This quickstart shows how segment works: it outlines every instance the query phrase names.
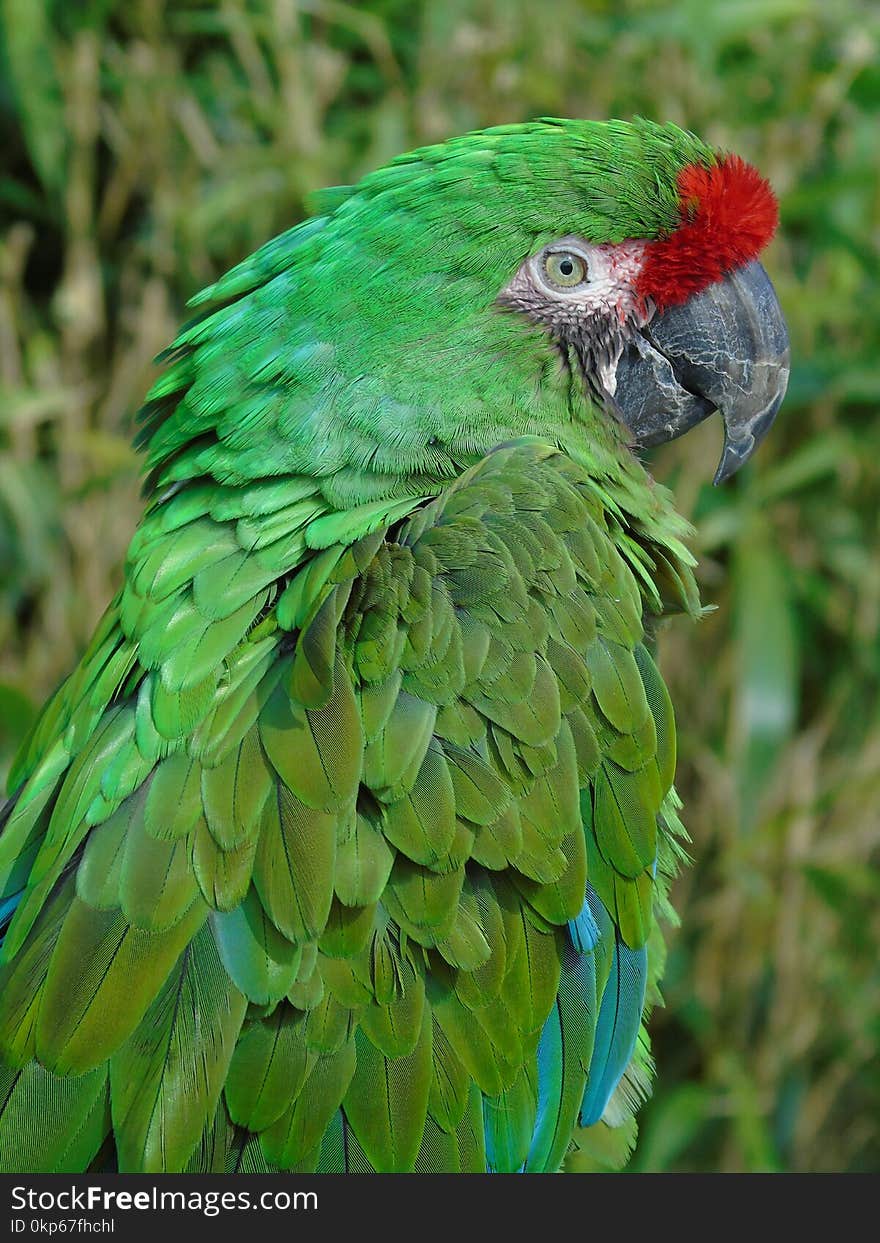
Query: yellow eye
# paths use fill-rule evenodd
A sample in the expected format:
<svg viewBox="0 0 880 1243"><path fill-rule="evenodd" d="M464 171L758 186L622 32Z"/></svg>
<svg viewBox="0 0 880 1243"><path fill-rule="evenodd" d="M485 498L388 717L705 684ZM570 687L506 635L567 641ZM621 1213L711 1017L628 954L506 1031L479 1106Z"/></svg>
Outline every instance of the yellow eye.
<svg viewBox="0 0 880 1243"><path fill-rule="evenodd" d="M588 273L587 265L584 259L573 251L560 250L548 253L544 260L544 273L550 283L558 287L568 289L575 287L581 284L587 279Z"/></svg>

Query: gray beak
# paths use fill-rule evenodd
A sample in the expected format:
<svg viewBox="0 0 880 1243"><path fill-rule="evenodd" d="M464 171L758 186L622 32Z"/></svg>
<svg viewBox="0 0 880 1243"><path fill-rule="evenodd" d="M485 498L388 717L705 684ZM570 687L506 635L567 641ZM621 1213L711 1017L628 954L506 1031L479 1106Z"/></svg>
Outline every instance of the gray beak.
<svg viewBox="0 0 880 1243"><path fill-rule="evenodd" d="M713 482L722 483L745 463L768 431L784 398L788 382L790 358L787 328L773 287L761 264L754 260L679 306L658 314L627 344L617 367L614 401L639 446L652 446L678 437L718 409L725 426L724 450Z"/></svg>

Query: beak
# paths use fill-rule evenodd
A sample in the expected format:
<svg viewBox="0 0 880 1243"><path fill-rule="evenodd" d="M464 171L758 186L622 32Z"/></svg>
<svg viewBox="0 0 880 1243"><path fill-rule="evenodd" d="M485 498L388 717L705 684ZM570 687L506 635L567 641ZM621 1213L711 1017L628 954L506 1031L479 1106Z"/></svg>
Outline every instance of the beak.
<svg viewBox="0 0 880 1243"><path fill-rule="evenodd" d="M723 452L714 480L717 484L727 479L746 462L769 429L786 393L790 367L788 331L773 287L762 265L754 260L680 305L656 315L627 343L616 370L615 404L639 446L652 446L680 436L718 409L726 427Z"/></svg>

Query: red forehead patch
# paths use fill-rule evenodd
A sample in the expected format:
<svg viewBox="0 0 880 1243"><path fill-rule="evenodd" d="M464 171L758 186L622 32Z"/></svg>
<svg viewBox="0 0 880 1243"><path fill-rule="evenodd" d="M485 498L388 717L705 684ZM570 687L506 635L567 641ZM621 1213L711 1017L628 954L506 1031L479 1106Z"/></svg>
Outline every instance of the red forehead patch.
<svg viewBox="0 0 880 1243"><path fill-rule="evenodd" d="M682 224L666 238L647 244L645 262L637 283L637 292L643 298L651 297L660 309L681 303L730 272L756 258L774 234L778 221L778 204L770 185L753 167L735 155L727 155L709 168L694 163L682 169L678 178Z"/></svg>

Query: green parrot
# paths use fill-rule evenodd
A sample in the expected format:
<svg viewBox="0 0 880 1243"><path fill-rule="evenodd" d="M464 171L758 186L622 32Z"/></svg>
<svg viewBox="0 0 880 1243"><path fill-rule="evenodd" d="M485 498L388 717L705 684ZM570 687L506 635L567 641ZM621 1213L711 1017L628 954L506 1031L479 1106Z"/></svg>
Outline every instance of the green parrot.
<svg viewBox="0 0 880 1243"><path fill-rule="evenodd" d="M265 245L199 295L140 414L147 508L128 550L123 582L78 666L48 702L15 762L0 819L0 1167L6 1171L415 1172L556 1171L573 1145L629 1122L651 1082L645 1019L658 991L669 881L685 856L673 782L676 751L672 706L651 652L658 619L672 611L700 614L685 524L638 454L720 411L726 431L718 481L744 463L772 422L788 382L788 339L776 297L757 256L774 232L778 207L769 186L752 167L669 124L548 120L485 130L403 155L354 186L323 191L313 216Z"/></svg>

